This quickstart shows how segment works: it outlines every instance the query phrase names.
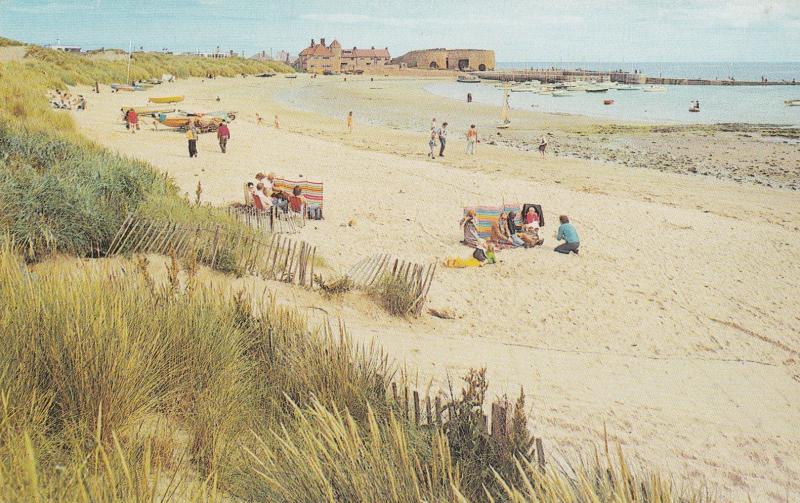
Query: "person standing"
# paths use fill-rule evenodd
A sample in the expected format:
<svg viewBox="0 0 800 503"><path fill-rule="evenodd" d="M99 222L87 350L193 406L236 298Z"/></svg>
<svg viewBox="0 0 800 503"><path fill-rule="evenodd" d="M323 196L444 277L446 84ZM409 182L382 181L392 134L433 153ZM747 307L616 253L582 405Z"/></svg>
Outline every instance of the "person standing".
<svg viewBox="0 0 800 503"><path fill-rule="evenodd" d="M131 108L128 112L127 118L130 131L135 134L136 130L139 128L138 121L138 116L135 109Z"/></svg>
<svg viewBox="0 0 800 503"><path fill-rule="evenodd" d="M445 145L446 147L447 130L448 122L443 122L442 127L438 131L438 136L440 147L439 153L439 157L444 157Z"/></svg>
<svg viewBox="0 0 800 503"><path fill-rule="evenodd" d="M430 132L429 143L429 156L431 159L435 159L435 151L437 135L437 131L432 127Z"/></svg>
<svg viewBox="0 0 800 503"><path fill-rule="evenodd" d="M478 136L476 127L473 123L466 133L467 141L465 152L468 155L475 155L475 148L477 141Z"/></svg>
<svg viewBox="0 0 800 503"><path fill-rule="evenodd" d="M352 133L353 129L353 113L351 110L348 114L346 123L349 133Z"/></svg>
<svg viewBox="0 0 800 503"><path fill-rule="evenodd" d="M280 129L280 123L278 115L276 114L274 117L274 128L276 129Z"/></svg>
<svg viewBox="0 0 800 503"><path fill-rule="evenodd" d="M223 121L219 126L217 131L217 135L220 147L223 154L226 153L227 142L230 138L230 132L228 127L226 121Z"/></svg>
<svg viewBox="0 0 800 503"><path fill-rule="evenodd" d="M190 158L198 157L197 146L198 134L193 122L190 122L187 129L186 136L188 143L188 147Z"/></svg>
<svg viewBox="0 0 800 503"><path fill-rule="evenodd" d="M546 149L548 143L546 137L543 135L540 139L538 149L541 156L543 158L545 157L545 153Z"/></svg>
<svg viewBox="0 0 800 503"><path fill-rule="evenodd" d="M569 219L566 215L562 215L559 217L560 223L556 238L558 240L564 240L565 242L557 246L554 251L564 254L574 253L579 254L580 240L578 234L574 226L570 223Z"/></svg>

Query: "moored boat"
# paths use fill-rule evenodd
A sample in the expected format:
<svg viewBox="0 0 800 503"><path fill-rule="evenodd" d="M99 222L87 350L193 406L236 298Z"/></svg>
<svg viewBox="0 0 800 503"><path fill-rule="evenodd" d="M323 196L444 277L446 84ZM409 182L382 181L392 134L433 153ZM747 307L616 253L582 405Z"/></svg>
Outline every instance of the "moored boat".
<svg viewBox="0 0 800 503"><path fill-rule="evenodd" d="M788 106L800 106L800 99L790 99L783 102Z"/></svg>
<svg viewBox="0 0 800 503"><path fill-rule="evenodd" d="M615 102L615 100L611 99L606 99L603 101L604 105L613 105Z"/></svg>
<svg viewBox="0 0 800 503"><path fill-rule="evenodd" d="M184 100L184 96L170 96L166 97L153 97L149 98L149 102L156 103L163 103L161 104L170 103L176 103L180 102Z"/></svg>
<svg viewBox="0 0 800 503"><path fill-rule="evenodd" d="M457 82L466 83L479 83L481 82L479 78L475 76L471 75L459 75L457 79Z"/></svg>
<svg viewBox="0 0 800 503"><path fill-rule="evenodd" d="M624 85L620 85L615 88L618 90L623 91L627 91L640 90L641 88L636 86L625 84Z"/></svg>
<svg viewBox="0 0 800 503"><path fill-rule="evenodd" d="M562 90L556 90L551 93L551 96L556 97L568 97L573 96L571 93L565 90L561 89Z"/></svg>
<svg viewBox="0 0 800 503"><path fill-rule="evenodd" d="M666 90L667 89L663 86L655 85L651 85L642 89L645 92L665 92Z"/></svg>
<svg viewBox="0 0 800 503"><path fill-rule="evenodd" d="M591 93L601 93L606 92L610 89L609 88L604 86L590 86L585 88L585 91Z"/></svg>

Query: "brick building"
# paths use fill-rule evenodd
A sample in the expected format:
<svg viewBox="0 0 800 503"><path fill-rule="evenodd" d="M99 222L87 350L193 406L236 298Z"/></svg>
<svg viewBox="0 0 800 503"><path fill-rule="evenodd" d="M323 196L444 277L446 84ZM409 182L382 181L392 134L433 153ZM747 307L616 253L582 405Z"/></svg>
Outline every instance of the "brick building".
<svg viewBox="0 0 800 503"><path fill-rule="evenodd" d="M323 37L318 44L312 39L311 44L300 52L296 65L297 70L313 73L346 73L364 71L374 68L388 65L391 59L388 48L380 48L360 49L356 47L349 49L344 49L336 39L327 46Z"/></svg>

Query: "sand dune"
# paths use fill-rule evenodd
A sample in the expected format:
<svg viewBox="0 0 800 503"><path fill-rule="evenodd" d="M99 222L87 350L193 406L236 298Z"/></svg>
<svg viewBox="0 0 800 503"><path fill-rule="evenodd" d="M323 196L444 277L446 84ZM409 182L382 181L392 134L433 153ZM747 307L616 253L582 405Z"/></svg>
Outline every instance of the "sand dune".
<svg viewBox="0 0 800 503"><path fill-rule="evenodd" d="M488 365L493 393L517 394L520 385L532 396L532 426L554 451L582 450L599 441L604 425L634 459L670 469L678 475L707 479L724 497L783 502L786 492L800 493L800 311L796 300L800 277L800 194L703 178L558 158L540 160L533 154L482 143L475 158L466 158L459 134L466 126L463 104L438 99L436 116L451 122L451 143L446 161L425 161L426 138L404 126L425 112L428 101L418 81L392 81L393 108L377 106L371 112L397 124L398 129L364 124L357 115L354 135L344 132L344 116L354 102L335 80L301 78L294 81L279 78L184 81L144 93L91 95L88 111L74 114L84 134L111 148L149 161L174 177L183 190L191 195L200 180L204 201L221 204L239 199L242 183L258 171L325 181L326 220L309 224L300 235L317 246L332 268L344 272L365 256L386 252L420 262L467 255L457 223L464 205L517 201L542 203L546 211L545 246L539 249L503 251L499 265L472 270L440 270L431 291L430 306L452 308L458 319L444 320L426 316L412 323L391 318L371 304L353 296L325 308L344 317L356 338L376 341L418 373L420 381L440 384L471 366ZM228 154L221 154L211 134L200 138L198 159L189 159L183 135L170 131L127 133L118 118L121 105L143 104L147 95L187 94L185 108L238 110ZM304 85L316 85L341 112L341 119L290 109L276 101L274 93ZM556 218L559 213L569 214L582 236L581 256L563 256L553 253ZM475 121L489 124L496 112L490 107L474 107ZM256 111L270 123L277 112L284 129L256 126ZM558 118L566 125L589 121L582 118ZM530 113L530 124L550 120Z"/></svg>

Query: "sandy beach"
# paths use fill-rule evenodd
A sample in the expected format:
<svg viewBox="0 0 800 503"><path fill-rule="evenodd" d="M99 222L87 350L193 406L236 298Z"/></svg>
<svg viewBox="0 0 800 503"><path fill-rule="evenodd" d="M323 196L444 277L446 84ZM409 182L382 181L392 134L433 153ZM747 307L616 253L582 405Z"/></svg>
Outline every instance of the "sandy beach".
<svg viewBox="0 0 800 503"><path fill-rule="evenodd" d="M202 202L220 205L241 200L242 184L259 171L325 182L325 220L307 224L298 236L318 247L331 272L345 273L361 259L381 252L422 263L471 253L461 245L458 221L465 205L529 202L543 204L546 222L541 249L501 251L499 264L471 270L438 270L428 306L452 310L457 318L446 321L426 314L414 321L395 319L358 293L334 300L271 283L281 300L301 307L318 306L343 319L357 341L376 342L408 368L420 385L442 386L471 367L487 366L491 393L517 395L521 385L529 396L532 429L554 456L587 453L602 441L604 427L631 460L709 483L723 500L783 501L800 489L800 309L796 300L800 279L800 192L777 187L798 187L798 146L741 137L741 133L686 129L666 133L637 132L632 151L636 161L580 153L620 138L607 132L619 126L589 118L527 112L516 117L513 130L499 137L494 129L498 108L435 97L424 90L426 80L376 77L318 78L182 80L141 93L77 92L89 97L88 111L72 112L83 135L115 151L145 160L169 174L192 199L198 182L203 185ZM237 110L227 154L220 153L213 133L201 136L198 159L189 159L183 134L162 127L153 132L151 118L142 118L142 130L132 135L122 125L120 107L145 104L146 96L187 95L182 110ZM553 254L558 214L568 214L582 237L581 256ZM451 123L446 158L426 160L427 128L432 117ZM684 148L674 170L670 158L658 159L664 169L640 167L648 156L662 155L659 146L677 142ZM542 158L527 149L542 133L552 133L554 150L571 155ZM481 140L476 156L465 156L463 134L470 123L478 124ZM774 165L751 177L747 167L764 156ZM352 109L355 116L354 133L347 133L344 117ZM265 286L252 278L236 281L257 291ZM694 160L711 155L715 168L705 168ZM281 129L271 127L274 114L280 115ZM265 126L256 125L255 113L264 117Z"/></svg>

